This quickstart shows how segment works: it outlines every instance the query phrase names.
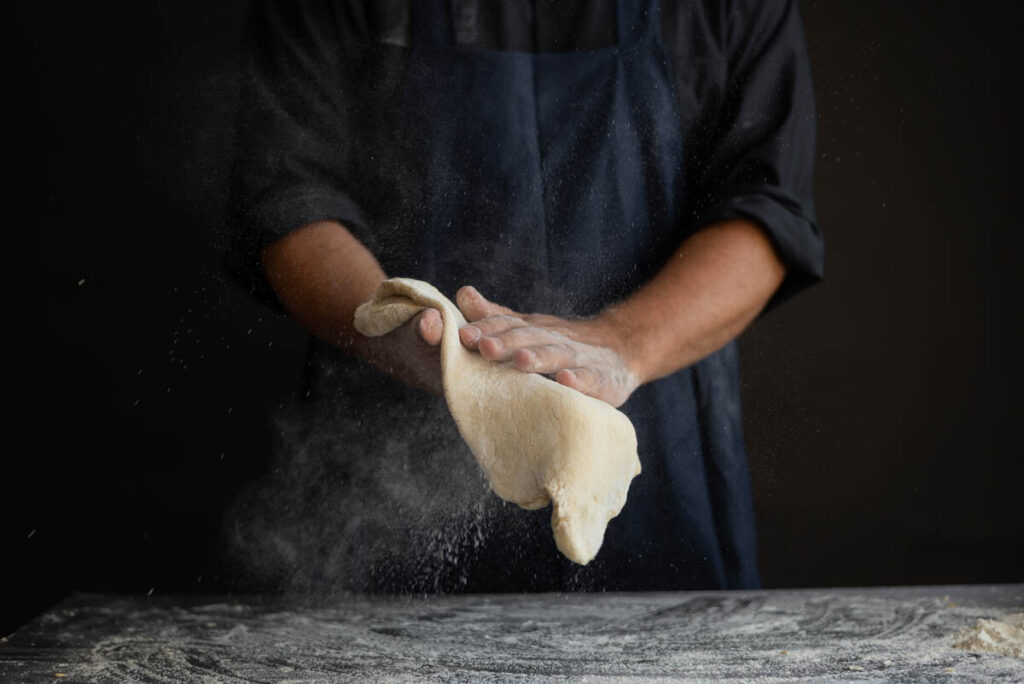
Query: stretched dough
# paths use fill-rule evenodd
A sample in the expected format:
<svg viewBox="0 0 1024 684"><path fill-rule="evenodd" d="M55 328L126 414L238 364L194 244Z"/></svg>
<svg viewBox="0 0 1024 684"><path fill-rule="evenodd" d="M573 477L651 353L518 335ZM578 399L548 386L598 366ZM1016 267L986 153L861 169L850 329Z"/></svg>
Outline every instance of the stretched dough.
<svg viewBox="0 0 1024 684"><path fill-rule="evenodd" d="M553 501L552 526L557 547L568 558L584 566L596 555L602 543L607 522L622 510L632 478L641 472L635 431L628 417L609 405L536 374L523 373L509 364L489 361L462 346L457 331L468 323L459 310L432 285L415 279L395 278L381 283L374 299L357 308L354 327L366 336L381 336L395 329L424 308L433 307L441 312L444 324L441 348L443 389L448 406L461 434L499 497L529 510L538 509Z"/></svg>

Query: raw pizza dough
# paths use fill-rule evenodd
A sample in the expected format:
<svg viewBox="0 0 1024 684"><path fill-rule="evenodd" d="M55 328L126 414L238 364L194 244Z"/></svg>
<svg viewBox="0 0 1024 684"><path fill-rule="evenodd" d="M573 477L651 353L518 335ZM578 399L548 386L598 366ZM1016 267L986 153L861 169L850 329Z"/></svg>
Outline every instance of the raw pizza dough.
<svg viewBox="0 0 1024 684"><path fill-rule="evenodd" d="M442 379L446 402L459 430L498 497L532 511L553 503L552 526L557 547L568 559L584 565L594 558L602 543L606 524L623 509L631 479L641 472L635 431L628 417L609 405L536 374L521 372L508 363L491 362L462 346L457 331L468 323L459 310L432 285L415 279L397 278L382 282L373 300L360 306L355 313L355 328L367 337L387 334L427 307L439 309L444 323L441 350Z"/></svg>

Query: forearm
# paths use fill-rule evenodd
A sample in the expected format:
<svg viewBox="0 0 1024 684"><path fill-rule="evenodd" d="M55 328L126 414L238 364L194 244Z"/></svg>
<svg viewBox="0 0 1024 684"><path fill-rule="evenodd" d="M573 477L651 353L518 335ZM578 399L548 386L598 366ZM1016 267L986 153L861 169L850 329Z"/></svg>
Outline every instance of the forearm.
<svg viewBox="0 0 1024 684"><path fill-rule="evenodd" d="M262 255L262 263L268 279L284 308L301 324L317 336L360 356L365 356L365 338L353 328L353 313L361 303L370 299L386 275L375 258L364 245L338 222L325 221L308 225L287 235L266 247Z"/></svg>
<svg viewBox="0 0 1024 684"><path fill-rule="evenodd" d="M737 220L715 224L694 234L683 243L656 276L625 301L609 309L597 319L600 323L612 327L620 341L618 350L641 384L659 378L698 361L735 338L762 310L785 276L785 268L765 232L751 221Z"/></svg>
<svg viewBox="0 0 1024 684"><path fill-rule="evenodd" d="M295 231L266 247L262 255L263 268L283 307L300 323L317 336L372 364L405 383L436 394L441 392L437 344L441 334L441 319L437 312L426 311L409 324L381 337L365 337L354 329L354 310L362 303L371 299L379 285L387 276L371 252L338 222L326 221L311 224Z"/></svg>

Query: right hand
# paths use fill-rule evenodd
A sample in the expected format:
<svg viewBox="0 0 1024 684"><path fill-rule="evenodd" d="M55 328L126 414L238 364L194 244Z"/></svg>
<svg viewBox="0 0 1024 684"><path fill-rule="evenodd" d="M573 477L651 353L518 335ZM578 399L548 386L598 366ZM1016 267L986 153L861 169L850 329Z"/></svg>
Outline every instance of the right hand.
<svg viewBox="0 0 1024 684"><path fill-rule="evenodd" d="M443 330L443 320L439 310L431 308L422 311L405 323L386 335L367 339L368 354L372 362L391 376L414 387L442 396L443 392L441 374L439 346Z"/></svg>

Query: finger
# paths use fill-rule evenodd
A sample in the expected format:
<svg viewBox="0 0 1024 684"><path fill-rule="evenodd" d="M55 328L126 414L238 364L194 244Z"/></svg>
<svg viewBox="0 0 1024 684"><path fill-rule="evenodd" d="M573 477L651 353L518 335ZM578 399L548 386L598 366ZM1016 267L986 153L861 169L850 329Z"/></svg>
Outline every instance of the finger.
<svg viewBox="0 0 1024 684"><path fill-rule="evenodd" d="M499 333L482 337L478 341L477 348L484 357L493 360L505 360L510 358L521 349L544 346L551 344L564 343L564 338L557 334L545 329L523 325L525 326L513 327Z"/></svg>
<svg viewBox="0 0 1024 684"><path fill-rule="evenodd" d="M589 396L600 398L602 391L605 387L607 379L604 374L587 367L561 369L554 377L557 382Z"/></svg>
<svg viewBox="0 0 1024 684"><path fill-rule="evenodd" d="M479 320L460 329L460 338L464 345L471 349L476 349L480 339L487 336L500 334L512 328L526 326L525 322L518 318L510 315L497 315Z"/></svg>
<svg viewBox="0 0 1024 684"><path fill-rule="evenodd" d="M547 374L553 374L563 369L572 368L578 365L578 354L576 348L568 344L549 344L545 345L521 349L513 354L514 365L521 371Z"/></svg>
<svg viewBox="0 0 1024 684"><path fill-rule="evenodd" d="M416 323L416 328L422 340L430 346L436 346L440 343L443 331L443 320L439 311L432 308L425 310L418 315Z"/></svg>
<svg viewBox="0 0 1024 684"><path fill-rule="evenodd" d="M464 286L456 292L456 301L467 321L472 322L491 316L506 315L519 316L516 312L508 308L489 301L472 286Z"/></svg>

